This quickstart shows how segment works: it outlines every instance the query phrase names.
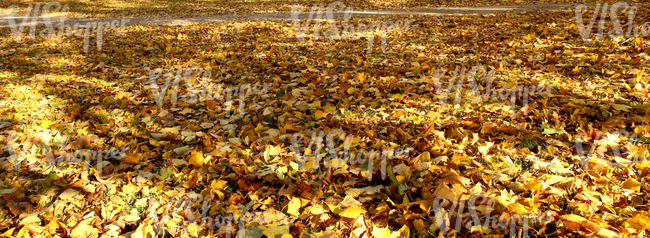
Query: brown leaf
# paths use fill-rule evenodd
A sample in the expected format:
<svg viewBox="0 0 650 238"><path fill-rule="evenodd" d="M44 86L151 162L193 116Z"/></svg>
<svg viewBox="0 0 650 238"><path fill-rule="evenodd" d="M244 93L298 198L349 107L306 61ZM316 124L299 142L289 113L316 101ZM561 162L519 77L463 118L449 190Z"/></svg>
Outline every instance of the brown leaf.
<svg viewBox="0 0 650 238"><path fill-rule="evenodd" d="M83 148L87 148L93 143L99 139L97 136L93 135L88 135L80 138L68 144L64 149L65 150L78 150Z"/></svg>
<svg viewBox="0 0 650 238"><path fill-rule="evenodd" d="M471 179L465 178L461 176L456 172L452 170L448 170L448 171L442 174L440 179L438 180L438 184L461 184L465 186L469 185L471 183Z"/></svg>
<svg viewBox="0 0 650 238"><path fill-rule="evenodd" d="M20 193L18 187L12 187L14 188L0 190L0 194L5 200L10 201L16 198Z"/></svg>

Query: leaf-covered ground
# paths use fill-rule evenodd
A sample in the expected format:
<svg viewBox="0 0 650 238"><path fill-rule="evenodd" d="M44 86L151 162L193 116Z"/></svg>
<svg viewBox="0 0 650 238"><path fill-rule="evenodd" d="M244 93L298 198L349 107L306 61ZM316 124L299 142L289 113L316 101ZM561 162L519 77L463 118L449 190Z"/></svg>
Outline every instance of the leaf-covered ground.
<svg viewBox="0 0 650 238"><path fill-rule="evenodd" d="M104 33L103 51L84 51L82 36L14 41L8 28L0 29L0 146L0 235L8 237L92 237L225 236L226 226L212 228L188 222L203 215L206 200L211 200L206 216L234 215L231 231L236 232L242 220L249 234L329 237L428 237L440 235L433 203L437 196L466 203L471 195L482 194L496 200L491 216L507 218L516 214L548 214L550 221L531 224L529 235L536 237L646 236L650 230L648 187L650 162L632 162L633 158L647 158L650 133L649 80L650 41L647 36L597 41L583 42L575 25L573 10L484 15L412 17L410 29L387 34L386 51L381 50L378 37L369 53L367 38L299 41L290 21L243 21L181 26L129 26ZM552 90L530 98L527 115L522 112L520 96L513 114L508 101L487 101L463 96L458 105L441 103L431 82L434 71L443 67L449 72L478 65L496 69L496 85L507 88L522 85L552 85ZM160 107L149 87L151 69L187 68L195 65L211 71L209 92L228 86L269 83L268 92L247 96L242 116L238 102L231 107L235 115L227 115L223 100L208 100L190 104L180 100L174 105L169 92ZM293 133L329 132L337 128L357 138L345 148L355 153L387 148L414 148L409 155L387 160L388 176L382 178L380 161L376 161L369 180L368 163L296 167L291 141ZM60 155L77 150L100 150L129 147L125 157L110 159L98 171L94 160L88 165L55 161ZM511 228L474 226L469 229L463 224L457 237L504 236ZM597 148L585 169L574 144L579 136L586 151ZM636 23L649 21L648 4L639 7ZM354 20L350 23L393 22L405 17ZM635 138L611 135L620 128L636 134ZM467 210L460 215L464 224L472 221ZM137 6L115 14L130 16ZM64 148L57 148L67 135L71 140ZM43 131L55 136L40 142ZM54 145L51 151L42 150L42 143ZM618 148L622 157L614 157L613 148ZM306 142L299 152L308 155ZM16 153L22 157L16 171ZM182 205L177 198L191 198ZM340 150L347 143L338 140ZM452 227L458 214L452 214ZM240 219L242 215L259 219ZM181 87L179 95L189 90Z"/></svg>
<svg viewBox="0 0 650 238"><path fill-rule="evenodd" d="M89 17L93 18L104 17L112 18L125 17L186 17L209 16L228 14L266 13L279 12L290 12L293 5L311 6L315 4L322 4L326 6L334 1L310 0L236 0L232 1L220 0L95 0L91 1L63 0L58 2L69 7L70 17ZM355 10L400 9L431 7L497 6L502 5L516 5L550 3L588 3L607 2L614 3L618 1L610 0L541 0L489 0L485 1L467 0L396 0L392 1L378 0L342 0L346 6L352 6ZM12 5L16 5L24 10L31 4L39 3L44 5L52 1L46 0L31 0L27 1L7 0L0 3L0 10L6 10ZM627 2L632 3L643 2L639 0Z"/></svg>

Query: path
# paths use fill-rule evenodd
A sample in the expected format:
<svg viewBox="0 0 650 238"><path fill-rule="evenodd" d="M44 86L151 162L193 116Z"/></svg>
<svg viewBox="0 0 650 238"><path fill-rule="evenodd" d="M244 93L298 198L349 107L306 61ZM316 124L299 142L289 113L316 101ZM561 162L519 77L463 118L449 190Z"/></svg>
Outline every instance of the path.
<svg viewBox="0 0 650 238"><path fill-rule="evenodd" d="M353 18L369 18L393 15L448 15L471 14L485 14L498 13L541 10L573 9L580 4L574 3L567 3L563 4L540 4L516 6L471 7L452 7L430 8L423 8L407 10L382 10L360 11L351 11ZM178 17L146 18L135 18L117 19L118 20L126 20L127 25L141 24L144 25L175 25L217 22L243 19L260 20L288 20L293 19L291 12L287 13L253 14L231 15L221 15L210 17L190 17L186 18ZM83 24L96 21L111 21L116 19L98 19L76 18L68 18L64 21L68 24L78 23ZM9 15L5 14L0 14L0 27L9 27ZM298 15L299 19L307 18L312 7L304 7L302 13ZM344 18L345 11L333 11L334 18L339 19ZM21 16L12 16L16 25L20 25L25 18ZM39 25L44 25L44 18L39 18L35 23ZM58 24L59 18L51 18L52 25ZM33 24L30 19L26 26L30 26Z"/></svg>

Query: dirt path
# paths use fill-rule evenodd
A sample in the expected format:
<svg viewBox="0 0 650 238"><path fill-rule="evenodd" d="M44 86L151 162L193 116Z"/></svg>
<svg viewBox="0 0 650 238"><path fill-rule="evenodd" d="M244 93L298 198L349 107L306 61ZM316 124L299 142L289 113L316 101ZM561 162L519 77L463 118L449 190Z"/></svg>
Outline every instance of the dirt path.
<svg viewBox="0 0 650 238"><path fill-rule="evenodd" d="M394 15L448 15L471 14L484 14L499 13L542 10L555 10L560 9L571 10L580 4L574 3L567 3L563 4L540 4L516 6L473 7L455 7L433 8L423 8L407 10L385 10L363 11L350 11L353 18L370 18ZM128 25L142 24L143 25L176 25L217 22L243 19L260 20L291 20L294 16L290 13L251 14L233 15L221 15L210 17L191 17L185 18L173 17L151 18L99 19L77 18L65 18L66 25L75 23L84 24L92 22L117 20L123 21ZM0 17L0 27L7 27L11 25L9 23L12 18L16 25L20 25L25 18L21 16L15 16L10 19L8 14L2 14ZM25 26L32 26L34 22L38 25L45 25L44 18L40 18L35 21L29 19ZM297 15L299 19L308 18L310 9L306 7L302 9L302 13ZM334 11L332 16L336 19L340 19L344 18L346 12L342 11ZM59 24L60 18L51 18L50 22L54 25ZM326 17L324 12L322 18Z"/></svg>

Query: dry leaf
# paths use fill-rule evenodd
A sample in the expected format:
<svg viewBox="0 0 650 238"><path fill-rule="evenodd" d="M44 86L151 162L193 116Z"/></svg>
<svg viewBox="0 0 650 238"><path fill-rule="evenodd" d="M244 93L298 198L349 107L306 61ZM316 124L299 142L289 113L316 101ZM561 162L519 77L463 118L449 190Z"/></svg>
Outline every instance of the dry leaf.
<svg viewBox="0 0 650 238"><path fill-rule="evenodd" d="M204 159L203 152L197 150L199 149L197 147L187 158L188 163L195 166L203 166L204 163Z"/></svg>
<svg viewBox="0 0 650 238"><path fill-rule="evenodd" d="M339 214L342 217L355 219L365 213L365 211L363 208L357 207L349 207Z"/></svg>

